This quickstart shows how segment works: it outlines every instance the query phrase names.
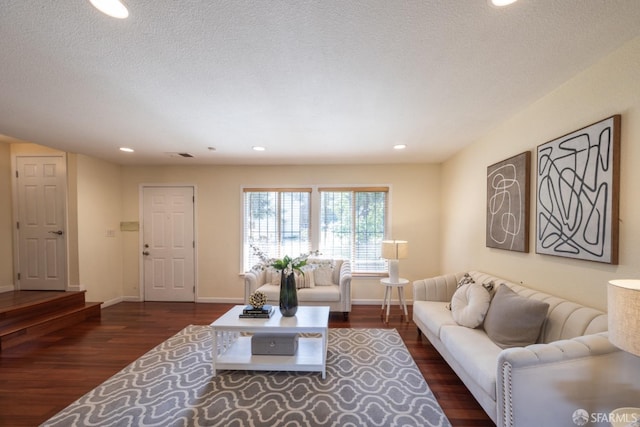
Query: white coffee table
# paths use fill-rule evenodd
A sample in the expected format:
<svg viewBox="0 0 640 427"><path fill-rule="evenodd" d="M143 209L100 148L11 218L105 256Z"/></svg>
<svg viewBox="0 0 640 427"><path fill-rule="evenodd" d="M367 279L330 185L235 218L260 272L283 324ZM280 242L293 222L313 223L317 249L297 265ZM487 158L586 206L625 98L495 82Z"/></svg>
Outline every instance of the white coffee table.
<svg viewBox="0 0 640 427"><path fill-rule="evenodd" d="M330 310L328 306L299 306L296 315L292 317L283 317L278 310L268 319L254 319L238 318L245 305L237 305L211 324L213 339L213 375L215 376L218 370L262 370L285 371L301 371L322 372L322 379L326 378L326 364L328 341L328 322ZM317 335L310 337L299 337L297 353L291 356L273 355L252 355L251 346L251 333L275 333L305 333Z"/></svg>

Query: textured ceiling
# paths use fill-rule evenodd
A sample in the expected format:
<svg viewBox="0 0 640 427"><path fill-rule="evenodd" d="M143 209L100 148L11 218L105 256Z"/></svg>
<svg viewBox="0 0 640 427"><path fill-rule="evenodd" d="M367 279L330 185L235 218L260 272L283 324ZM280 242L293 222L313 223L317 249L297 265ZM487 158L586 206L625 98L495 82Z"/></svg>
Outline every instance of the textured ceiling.
<svg viewBox="0 0 640 427"><path fill-rule="evenodd" d="M117 20L98 13L87 0L3 0L0 6L0 135L15 138L124 164L271 164L440 162L627 41L640 35L640 0L521 0L510 8L491 8L485 0L444 1L370 0L245 1L235 0L124 0L131 14L127 20ZM137 151L129 155L118 151L118 146L130 146ZM170 157L175 152L190 152L195 158ZM390 149L396 142L409 145L403 152ZM251 151L252 145L267 146L265 153Z"/></svg>

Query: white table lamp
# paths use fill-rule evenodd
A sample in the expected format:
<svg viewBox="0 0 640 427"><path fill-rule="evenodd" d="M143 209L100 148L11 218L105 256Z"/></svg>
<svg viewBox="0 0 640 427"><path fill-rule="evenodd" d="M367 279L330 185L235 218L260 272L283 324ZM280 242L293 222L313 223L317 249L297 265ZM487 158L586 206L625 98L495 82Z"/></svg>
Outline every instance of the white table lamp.
<svg viewBox="0 0 640 427"><path fill-rule="evenodd" d="M616 347L640 357L640 280L611 280L608 285L608 325L609 339Z"/></svg>
<svg viewBox="0 0 640 427"><path fill-rule="evenodd" d="M399 281L399 259L403 259L408 257L408 242L401 240L386 240L382 241L381 250L381 257L388 260L389 266L389 277L391 282L396 283Z"/></svg>

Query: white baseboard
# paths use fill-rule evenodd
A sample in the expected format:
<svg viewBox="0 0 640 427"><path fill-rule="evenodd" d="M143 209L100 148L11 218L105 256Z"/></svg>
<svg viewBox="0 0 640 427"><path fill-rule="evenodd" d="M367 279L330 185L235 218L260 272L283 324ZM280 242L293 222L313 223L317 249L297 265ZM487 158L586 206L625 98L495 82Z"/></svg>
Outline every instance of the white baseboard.
<svg viewBox="0 0 640 427"><path fill-rule="evenodd" d="M124 298L122 297L118 297L104 302L101 304L101 309L107 308L108 307L119 303L123 301Z"/></svg>
<svg viewBox="0 0 640 427"><path fill-rule="evenodd" d="M0 286L0 293L7 292L11 292L15 290L15 285L11 284L8 285Z"/></svg>
<svg viewBox="0 0 640 427"><path fill-rule="evenodd" d="M196 300L197 303L215 303L238 304L244 304L244 300L241 298L227 298L205 297L198 297Z"/></svg>
<svg viewBox="0 0 640 427"><path fill-rule="evenodd" d="M356 300L352 300L352 305L380 305L381 307L383 300L381 299L358 299ZM395 299L391 299L391 305L397 305L399 304L399 300ZM413 305L413 300L408 300L408 299L404 302L406 302L407 306Z"/></svg>
<svg viewBox="0 0 640 427"><path fill-rule="evenodd" d="M244 300L241 298L230 298L208 297L198 297L196 300L197 303L213 303L236 304L244 304ZM103 303L102 308L122 302L142 302L142 299L138 296L122 296ZM352 305L382 305L382 299L357 299L352 301ZM398 299L390 301L392 305L399 305ZM413 304L413 300L407 300L406 302L408 306ZM0 292L2 292L4 287L0 287Z"/></svg>

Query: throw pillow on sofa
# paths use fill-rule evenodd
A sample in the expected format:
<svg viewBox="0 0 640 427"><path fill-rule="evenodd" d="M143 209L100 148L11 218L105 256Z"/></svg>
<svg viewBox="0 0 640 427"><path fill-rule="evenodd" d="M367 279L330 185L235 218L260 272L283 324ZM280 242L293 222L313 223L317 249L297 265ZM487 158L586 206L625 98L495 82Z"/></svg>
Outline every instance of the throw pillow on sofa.
<svg viewBox="0 0 640 427"><path fill-rule="evenodd" d="M489 308L491 300L491 295L483 286L477 283L467 283L458 288L453 295L451 303L451 309L453 318L459 325L471 328L475 328L481 325Z"/></svg>
<svg viewBox="0 0 640 427"><path fill-rule="evenodd" d="M471 283L475 283L474 279L468 274L470 273L465 273L463 277L458 281L457 285L456 290L463 286L463 285ZM451 305L451 301L446 307L449 311L452 309Z"/></svg>
<svg viewBox="0 0 640 427"><path fill-rule="evenodd" d="M497 290L492 300L484 320L484 329L491 340L502 348L506 348L526 346L536 342L548 311L549 303L525 297L519 295L505 284L501 284Z"/></svg>
<svg viewBox="0 0 640 427"><path fill-rule="evenodd" d="M308 288L315 288L314 271L314 267L308 265L301 268L301 272L296 272L296 285L297 289Z"/></svg>
<svg viewBox="0 0 640 427"><path fill-rule="evenodd" d="M333 267L325 265L321 265L316 268L313 271L315 283L318 286L322 286L333 285Z"/></svg>
<svg viewBox="0 0 640 427"><path fill-rule="evenodd" d="M266 274L267 274L266 278L267 278L269 284L279 286L281 283L281 271L276 269L272 267L268 267L267 270Z"/></svg>

